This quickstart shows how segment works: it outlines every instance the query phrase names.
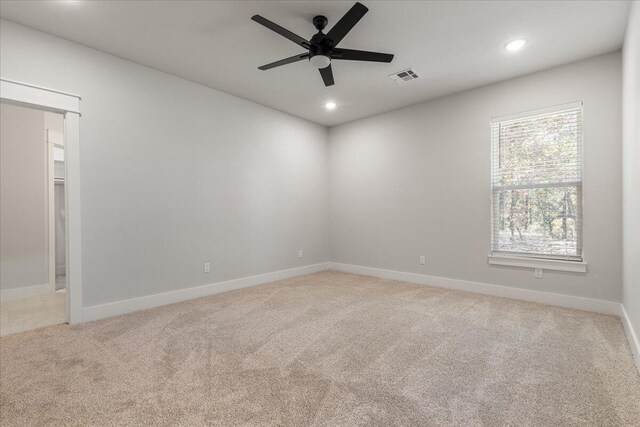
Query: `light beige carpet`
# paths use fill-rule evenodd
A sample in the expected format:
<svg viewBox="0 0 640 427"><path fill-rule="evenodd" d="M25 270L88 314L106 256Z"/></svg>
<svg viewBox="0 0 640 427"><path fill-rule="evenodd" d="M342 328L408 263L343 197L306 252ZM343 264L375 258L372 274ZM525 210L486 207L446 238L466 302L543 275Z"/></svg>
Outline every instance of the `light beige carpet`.
<svg viewBox="0 0 640 427"><path fill-rule="evenodd" d="M35 329L57 324L61 324L66 322L66 292L62 291L50 292L50 293L5 301L0 301L0 336L2 336Z"/></svg>
<svg viewBox="0 0 640 427"><path fill-rule="evenodd" d="M351 426L355 425L476 426L607 426L640 425L640 381L620 321L616 317L334 272L324 272L72 327L57 326L0 339L0 425L28 425L284 425Z"/></svg>

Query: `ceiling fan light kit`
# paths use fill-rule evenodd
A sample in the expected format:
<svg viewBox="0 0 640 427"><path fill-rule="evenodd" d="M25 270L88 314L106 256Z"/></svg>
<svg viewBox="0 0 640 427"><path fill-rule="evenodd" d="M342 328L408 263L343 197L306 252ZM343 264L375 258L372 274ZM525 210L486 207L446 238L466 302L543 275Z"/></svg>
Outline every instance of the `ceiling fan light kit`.
<svg viewBox="0 0 640 427"><path fill-rule="evenodd" d="M323 53L316 53L316 54L312 56L310 55L309 61L314 68L322 69L328 67L331 63L331 58L327 55Z"/></svg>
<svg viewBox="0 0 640 427"><path fill-rule="evenodd" d="M350 60L388 63L392 61L393 54L337 48L338 44L368 11L367 7L358 2L331 28L327 34L322 33L329 20L324 16L320 15L313 18L313 24L318 31L309 41L259 15L253 15L253 20L306 49L308 53L303 53L268 64L257 68L263 71L307 59L313 67L318 69L326 87L334 84L332 66L332 60Z"/></svg>

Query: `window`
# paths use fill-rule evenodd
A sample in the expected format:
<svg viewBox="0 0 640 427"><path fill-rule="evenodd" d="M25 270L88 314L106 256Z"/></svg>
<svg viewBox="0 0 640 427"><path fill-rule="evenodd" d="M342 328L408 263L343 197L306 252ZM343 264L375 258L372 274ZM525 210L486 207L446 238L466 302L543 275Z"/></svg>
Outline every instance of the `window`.
<svg viewBox="0 0 640 427"><path fill-rule="evenodd" d="M492 160L492 255L505 255L576 261L582 261L582 102L555 108L491 120Z"/></svg>

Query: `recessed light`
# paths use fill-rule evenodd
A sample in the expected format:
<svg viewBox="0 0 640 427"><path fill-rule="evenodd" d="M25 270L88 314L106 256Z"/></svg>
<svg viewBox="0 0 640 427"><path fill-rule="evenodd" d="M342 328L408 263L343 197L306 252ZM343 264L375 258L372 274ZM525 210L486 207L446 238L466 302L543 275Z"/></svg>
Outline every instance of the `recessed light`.
<svg viewBox="0 0 640 427"><path fill-rule="evenodd" d="M324 105L327 110L331 110L335 109L337 105L336 103L332 101L329 101L324 104Z"/></svg>
<svg viewBox="0 0 640 427"><path fill-rule="evenodd" d="M521 39L516 39L509 42L505 45L505 49L510 53L514 53L520 50L526 45L527 41L525 39L519 38Z"/></svg>

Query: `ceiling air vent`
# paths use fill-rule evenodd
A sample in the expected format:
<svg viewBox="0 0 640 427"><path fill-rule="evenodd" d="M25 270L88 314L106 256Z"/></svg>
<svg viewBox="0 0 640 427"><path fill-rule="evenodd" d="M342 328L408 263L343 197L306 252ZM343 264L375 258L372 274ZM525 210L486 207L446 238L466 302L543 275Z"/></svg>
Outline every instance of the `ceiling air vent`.
<svg viewBox="0 0 640 427"><path fill-rule="evenodd" d="M399 84L404 84L413 80L417 79L419 76L417 72L414 69L410 68L409 69L403 70L389 75L390 78Z"/></svg>

